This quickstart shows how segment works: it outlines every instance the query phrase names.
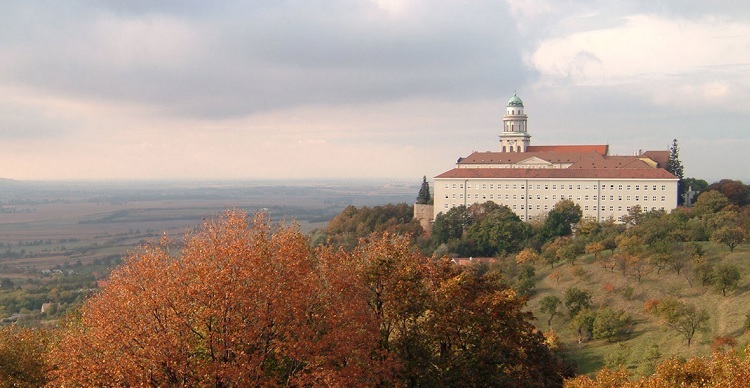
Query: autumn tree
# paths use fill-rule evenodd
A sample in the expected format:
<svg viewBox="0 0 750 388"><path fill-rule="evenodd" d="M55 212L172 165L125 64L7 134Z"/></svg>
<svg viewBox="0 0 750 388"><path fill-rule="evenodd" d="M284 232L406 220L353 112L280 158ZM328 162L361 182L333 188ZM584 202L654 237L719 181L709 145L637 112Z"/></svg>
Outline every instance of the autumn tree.
<svg viewBox="0 0 750 388"><path fill-rule="evenodd" d="M343 270L346 257L339 251L326 250L317 255L310 251L308 239L295 228L272 229L263 215L258 215L250 225L242 212L229 212L205 223L201 230L187 238L180 253L172 253L168 241L144 246L130 256L124 265L113 272L107 286L95 297L86 301L78 317L62 329L61 338L49 356L52 384L80 386L123 385L251 386L268 385L371 385L391 379L387 359L378 349L377 321L366 313L366 291L355 274Z"/></svg>
<svg viewBox="0 0 750 388"><path fill-rule="evenodd" d="M741 207L750 203L750 186L746 185L742 182L737 180L723 179L708 186L707 190L714 190L722 194L733 204L739 207Z"/></svg>

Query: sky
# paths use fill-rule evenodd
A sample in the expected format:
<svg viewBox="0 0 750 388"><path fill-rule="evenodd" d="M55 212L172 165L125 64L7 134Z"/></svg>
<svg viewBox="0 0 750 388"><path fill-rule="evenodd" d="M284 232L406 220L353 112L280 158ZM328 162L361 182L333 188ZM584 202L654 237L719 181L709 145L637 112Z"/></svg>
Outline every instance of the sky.
<svg viewBox="0 0 750 388"><path fill-rule="evenodd" d="M714 181L722 178L750 180L750 2L743 0L504 0L429 0L109 1L5 1L0 16L0 177L21 180L161 180L343 179L358 178L413 180L418 183L452 168L458 158L476 151L496 151L507 101L515 92L524 101L532 144L609 144L611 154L630 155L640 150L664 150L677 138L686 176Z"/></svg>

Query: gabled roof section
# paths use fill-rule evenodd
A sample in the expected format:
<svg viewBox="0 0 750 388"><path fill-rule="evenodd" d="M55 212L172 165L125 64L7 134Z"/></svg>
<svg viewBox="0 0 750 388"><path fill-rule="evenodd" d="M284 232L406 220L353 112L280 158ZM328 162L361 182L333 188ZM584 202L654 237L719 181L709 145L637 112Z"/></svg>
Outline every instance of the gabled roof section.
<svg viewBox="0 0 750 388"><path fill-rule="evenodd" d="M548 166L552 164L550 162L540 158L536 156L532 156L532 157L527 158L518 162L517 165L546 165Z"/></svg>
<svg viewBox="0 0 750 388"><path fill-rule="evenodd" d="M639 156L643 157L648 158L656 162L658 168L666 168L669 158L669 151L664 151L646 151Z"/></svg>
<svg viewBox="0 0 750 388"><path fill-rule="evenodd" d="M552 152L575 153L585 153L594 152L600 155L604 156L608 155L608 145L558 145L536 146L529 145L526 149L527 152Z"/></svg>
<svg viewBox="0 0 750 388"><path fill-rule="evenodd" d="M496 168L455 168L437 176L434 178L479 179L505 178L518 179L551 179L568 178L579 179L583 178L600 179L658 179L675 180L679 179L662 168L578 168L556 169Z"/></svg>

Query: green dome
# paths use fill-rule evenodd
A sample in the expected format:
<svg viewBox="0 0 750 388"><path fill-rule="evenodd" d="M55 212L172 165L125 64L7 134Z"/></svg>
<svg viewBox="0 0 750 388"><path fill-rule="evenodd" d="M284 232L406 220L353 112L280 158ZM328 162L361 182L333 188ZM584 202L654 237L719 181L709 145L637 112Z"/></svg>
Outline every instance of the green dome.
<svg viewBox="0 0 750 388"><path fill-rule="evenodd" d="M513 107L518 106L523 107L523 103L521 99L514 93L514 96L509 99L507 106L509 107Z"/></svg>

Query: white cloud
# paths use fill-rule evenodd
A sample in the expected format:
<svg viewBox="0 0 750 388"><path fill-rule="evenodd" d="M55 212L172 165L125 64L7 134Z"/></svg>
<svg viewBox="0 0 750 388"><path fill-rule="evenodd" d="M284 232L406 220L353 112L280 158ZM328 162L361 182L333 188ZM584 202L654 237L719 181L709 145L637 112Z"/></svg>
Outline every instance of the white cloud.
<svg viewBox="0 0 750 388"><path fill-rule="evenodd" d="M709 102L727 103L736 96L749 92L750 76L747 69L750 65L750 25L707 17L699 20L669 19L660 16L639 14L623 18L626 23L602 29L574 32L565 36L542 40L526 57L527 63L541 73L541 84L552 85L603 86L632 85L633 91L650 97L654 103L692 106Z"/></svg>

